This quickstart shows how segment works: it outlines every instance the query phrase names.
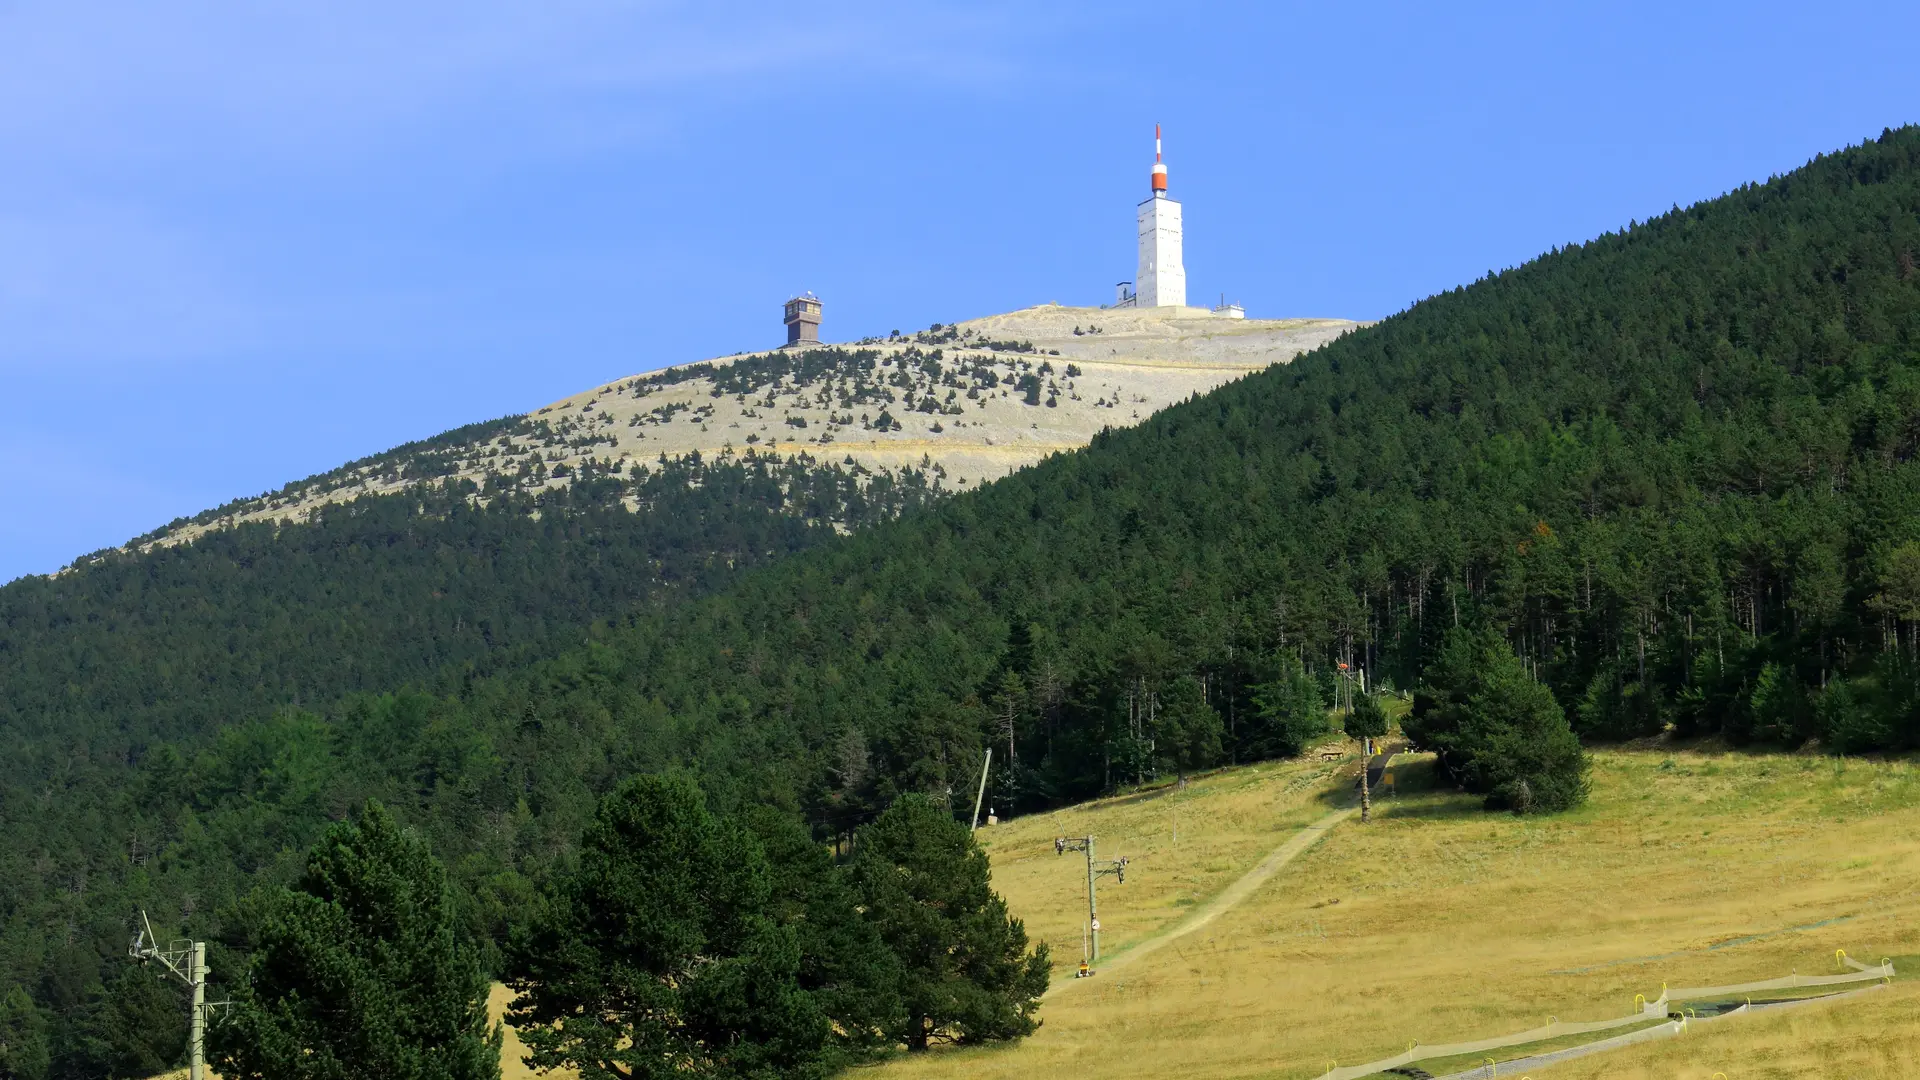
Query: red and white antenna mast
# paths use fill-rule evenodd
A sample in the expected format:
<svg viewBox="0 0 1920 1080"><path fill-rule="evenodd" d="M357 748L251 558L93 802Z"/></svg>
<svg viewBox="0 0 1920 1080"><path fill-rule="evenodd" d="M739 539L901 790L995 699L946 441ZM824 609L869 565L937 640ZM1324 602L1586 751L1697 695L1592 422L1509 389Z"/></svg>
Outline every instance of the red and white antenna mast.
<svg viewBox="0 0 1920 1080"><path fill-rule="evenodd" d="M1157 195L1165 194L1167 187L1167 170L1162 161L1161 132L1160 124L1155 125L1155 163L1152 170L1151 185L1153 192Z"/></svg>

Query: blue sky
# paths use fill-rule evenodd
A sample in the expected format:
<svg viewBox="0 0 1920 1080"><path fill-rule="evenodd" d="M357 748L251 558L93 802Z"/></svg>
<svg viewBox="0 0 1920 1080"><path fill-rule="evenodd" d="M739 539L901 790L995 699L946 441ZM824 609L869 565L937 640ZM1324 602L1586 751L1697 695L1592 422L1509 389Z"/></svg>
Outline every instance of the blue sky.
<svg viewBox="0 0 1920 1080"><path fill-rule="evenodd" d="M1133 206L1145 189L1153 123L1164 124L1173 191L1185 204L1190 294L1239 300L1256 316L1380 317L1493 269L1777 172L1920 116L1920 5L1901 3L1505 5L1059 3L625 3L608 0L220 3L0 2L0 580L47 570L173 519L456 424L521 411L620 375L778 341L780 301L804 288L826 300L825 337L845 339L1054 301L1095 305L1133 271Z"/></svg>

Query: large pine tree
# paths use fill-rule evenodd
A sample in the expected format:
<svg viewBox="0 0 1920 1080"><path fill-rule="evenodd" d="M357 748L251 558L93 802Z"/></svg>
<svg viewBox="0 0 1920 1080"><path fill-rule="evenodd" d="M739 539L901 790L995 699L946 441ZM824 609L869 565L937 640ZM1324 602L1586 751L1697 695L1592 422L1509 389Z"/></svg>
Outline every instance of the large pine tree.
<svg viewBox="0 0 1920 1080"><path fill-rule="evenodd" d="M1550 689L1533 678L1497 629L1463 627L1448 632L1415 697L1413 712L1402 727L1418 746L1435 751L1444 769L1468 791L1485 795L1487 807L1525 813L1562 811L1585 800L1589 762Z"/></svg>
<svg viewBox="0 0 1920 1080"><path fill-rule="evenodd" d="M903 967L903 1011L897 1037L912 1051L925 1051L933 1040L974 1043L1023 1037L1038 1027L1037 1008L1049 982L1049 955L1044 943L1029 953L1023 921L1010 916L1004 900L990 888L987 859L965 827L922 795L906 795L860 834L854 868L868 914Z"/></svg>
<svg viewBox="0 0 1920 1080"><path fill-rule="evenodd" d="M800 986L802 954L795 928L772 918L772 874L760 846L748 833L710 814L698 785L682 775L631 778L605 799L582 839L578 869L557 883L535 925L514 943L511 985L521 996L512 1017L531 1052L526 1061L536 1069L570 1068L587 1080L694 1080L711 1077L811 1077L826 1072L829 1024L816 999Z"/></svg>
<svg viewBox="0 0 1920 1080"><path fill-rule="evenodd" d="M816 842L797 818L769 807L750 808L741 819L763 847L768 868L769 916L779 924L791 928L800 951L799 985L811 995L832 1023L831 1055L837 1062L850 1063L874 1057L887 1048L900 1023L900 965L862 911L858 892L824 845Z"/></svg>
<svg viewBox="0 0 1920 1080"><path fill-rule="evenodd" d="M271 897L243 983L236 991L232 1017L210 1029L211 1057L217 1072L229 1080L499 1080L501 1032L486 1022L488 982L471 947L461 939L444 870L420 841L403 833L381 804L369 802L357 824L336 825L310 853L304 874L295 886Z"/></svg>

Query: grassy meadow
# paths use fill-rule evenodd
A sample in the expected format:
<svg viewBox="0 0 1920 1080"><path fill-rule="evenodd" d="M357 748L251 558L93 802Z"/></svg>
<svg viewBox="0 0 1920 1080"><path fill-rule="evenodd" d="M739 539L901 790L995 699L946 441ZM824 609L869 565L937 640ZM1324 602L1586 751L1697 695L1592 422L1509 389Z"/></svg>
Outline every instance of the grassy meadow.
<svg viewBox="0 0 1920 1080"><path fill-rule="evenodd" d="M977 836L991 859L994 886L1024 922L1032 941L1048 943L1053 955L1056 991L1079 964L1086 918L1084 854L1055 854L1054 837L1094 836L1098 860L1129 859L1124 884L1102 876L1096 886L1102 927L1101 950L1109 960L1170 927L1243 875L1266 854L1346 800L1344 787L1335 782L1336 769L1350 774L1358 757L1348 754L1329 762L1312 753L1299 761L1266 763L1190 779L1184 788L1171 783L1134 794L1092 802L981 829Z"/></svg>
<svg viewBox="0 0 1920 1080"><path fill-rule="evenodd" d="M1481 812L1475 799L1439 787L1427 758L1395 759L1396 794L1379 794L1371 824L1348 816L1243 900L1189 934L1178 928L1279 845L1349 801L1356 757L1261 763L981 829L997 886L1035 939L1053 947L1056 976L1040 1033L1018 1045L901 1056L876 1070L888 1080L994 1080L1093 1068L1110 1077L1306 1078L1402 1050L1409 1041L1453 1042L1517 1031L1547 1021L1619 1017L1663 986L1724 985L1790 973L1833 974L1836 948L1870 963L1891 955L1903 972L1920 973L1920 769L1911 764L1728 752L1605 750L1594 753L1593 798L1581 811L1537 821ZM1843 1001L1701 1023L1684 1036L1538 1069L1545 1078L1652 1078L1898 1077L1920 1056L1920 980ZM1091 835L1101 859L1129 858L1126 882L1099 879L1105 969L1090 980L1075 980L1084 916L1084 857L1054 854L1054 837ZM509 1031L504 1080L529 1080L513 1033ZM1176 934L1153 952L1138 946Z"/></svg>
<svg viewBox="0 0 1920 1080"><path fill-rule="evenodd" d="M1454 1042L1524 1029L1547 1021L1616 1017L1670 986L1721 985L1787 974L1837 972L1834 949L1868 961L1920 954L1920 770L1910 764L1730 752L1598 751L1588 807L1541 821L1481 812L1475 800L1435 786L1428 761L1401 758L1394 767L1400 793L1379 799L1372 824L1347 819L1234 909L1137 963L1079 982L1066 976L1077 957L1083 875L1070 856L1053 855L1055 834L1094 832L1103 857L1133 856L1125 886L1102 879L1102 919L1111 953L1160 932L1346 791L1319 761L1257 766L1192 781L1186 789L1115 799L985 829L997 886L1038 937L1054 944L1060 982L1043 1009L1044 1028L1020 1046L941 1051L884 1067L890 1078L1015 1077L1096 1066L1105 1076L1298 1077L1393 1054L1412 1042ZM1786 1063L1821 1052L1792 1033L1825 1031L1851 1055L1911 1051L1913 1036L1871 1019L1914 999L1898 984L1884 995L1705 1024L1687 1038L1556 1065L1550 1075L1671 1075L1694 1055L1753 1041L1752 1055ZM1826 1067L1756 1073L1722 1054L1702 1076L1815 1075Z"/></svg>

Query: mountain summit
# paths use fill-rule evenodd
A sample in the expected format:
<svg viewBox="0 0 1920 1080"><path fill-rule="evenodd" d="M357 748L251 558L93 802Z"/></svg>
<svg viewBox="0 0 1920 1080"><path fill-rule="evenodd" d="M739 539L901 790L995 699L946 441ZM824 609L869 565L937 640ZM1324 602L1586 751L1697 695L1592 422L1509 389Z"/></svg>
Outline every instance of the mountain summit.
<svg viewBox="0 0 1920 1080"><path fill-rule="evenodd" d="M301 522L319 507L368 495L396 493L424 480L469 478L490 494L565 487L586 471L604 473L696 454L706 458L801 455L874 473L920 468L953 489L973 488L1055 453L1085 446L1101 429L1131 426L1166 406L1318 347L1361 325L1344 319L1231 320L1199 307L1075 308L1049 304L885 338L741 354L624 377L542 406L529 414L463 428L174 523L135 545L179 543L214 529L250 521Z"/></svg>

